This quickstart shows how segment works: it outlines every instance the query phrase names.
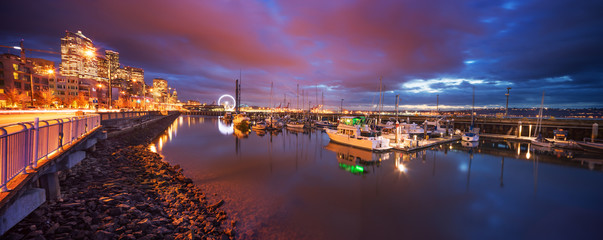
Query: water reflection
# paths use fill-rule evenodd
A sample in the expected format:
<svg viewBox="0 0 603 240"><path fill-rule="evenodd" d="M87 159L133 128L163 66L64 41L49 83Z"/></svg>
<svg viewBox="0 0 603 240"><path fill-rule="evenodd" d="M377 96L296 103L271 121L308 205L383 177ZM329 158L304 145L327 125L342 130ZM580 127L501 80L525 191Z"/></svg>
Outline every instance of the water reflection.
<svg viewBox="0 0 603 240"><path fill-rule="evenodd" d="M473 142L469 141L461 141L462 146L468 148L475 148L479 146L479 142L477 141Z"/></svg>
<svg viewBox="0 0 603 240"><path fill-rule="evenodd" d="M375 153L329 142L328 136L320 131L291 131L287 129L274 133L255 131L243 138L233 137L234 129L215 118L185 117L183 126L172 126L172 137L158 138L154 145L169 163L182 165L186 175L205 191L219 195L209 201L225 200L224 209L237 224L241 238L276 239L286 237L296 239L393 239L406 238L449 239L510 239L528 235L537 238L560 236L571 238L571 233L580 232L580 237L593 238L600 236L598 226L602 225L603 173L587 169L601 170L601 157L581 153L543 152L536 150L528 143L484 139L476 146L466 146L460 141L410 153L393 151L384 153Z"/></svg>
<svg viewBox="0 0 603 240"><path fill-rule="evenodd" d="M336 153L336 157L340 168L349 172L353 174L360 175L364 174L369 173L367 166L372 165L380 166L382 161L388 160L391 153L375 152L365 150L343 145L335 143L329 142L324 148L331 151Z"/></svg>
<svg viewBox="0 0 603 240"><path fill-rule="evenodd" d="M164 132L160 135L148 146L150 151L157 153L157 152L161 153L163 149L164 144L170 142L175 138L177 137L179 127L183 125L183 118L185 117L180 116L180 117L170 124Z"/></svg>
<svg viewBox="0 0 603 240"><path fill-rule="evenodd" d="M231 122L219 120L218 122L217 120L218 128L219 132L223 135L230 135L234 133L234 130L233 123Z"/></svg>
<svg viewBox="0 0 603 240"><path fill-rule="evenodd" d="M237 128L233 128L234 130L234 131L233 135L238 138L240 139L242 138L246 138L248 137L250 132L251 132L251 130L247 131L243 131Z"/></svg>

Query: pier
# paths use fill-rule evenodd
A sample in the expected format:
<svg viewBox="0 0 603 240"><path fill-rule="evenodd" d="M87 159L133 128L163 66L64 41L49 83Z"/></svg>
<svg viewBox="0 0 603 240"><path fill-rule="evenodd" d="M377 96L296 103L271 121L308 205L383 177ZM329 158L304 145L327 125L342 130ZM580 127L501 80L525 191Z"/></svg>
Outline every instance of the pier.
<svg viewBox="0 0 603 240"><path fill-rule="evenodd" d="M394 150L400 150L410 152L419 150L443 144L457 141L461 139L460 136L453 136L451 137L434 138L415 140L408 140L408 143L404 144L400 143L398 144L394 143L390 143L390 147L391 145Z"/></svg>

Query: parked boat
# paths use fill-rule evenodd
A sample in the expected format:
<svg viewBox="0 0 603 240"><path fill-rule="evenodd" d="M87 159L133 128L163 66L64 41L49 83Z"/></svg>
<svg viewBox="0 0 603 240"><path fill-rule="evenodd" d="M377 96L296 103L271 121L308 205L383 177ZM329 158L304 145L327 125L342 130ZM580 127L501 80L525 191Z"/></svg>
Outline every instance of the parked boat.
<svg viewBox="0 0 603 240"><path fill-rule="evenodd" d="M468 132L463 133L462 137L461 138L462 141L473 142L477 142L479 139L479 130L474 129L474 117L475 113L474 109L475 97L475 89L473 89L473 100L471 118L471 122L470 131Z"/></svg>
<svg viewBox="0 0 603 240"><path fill-rule="evenodd" d="M602 152L603 152L603 143L592 142L588 142L584 141L585 142L576 142L577 144L585 150L589 151Z"/></svg>
<svg viewBox="0 0 603 240"><path fill-rule="evenodd" d="M259 122L257 122L252 126L252 130L266 130L267 126L267 124L263 121Z"/></svg>
<svg viewBox="0 0 603 240"><path fill-rule="evenodd" d="M328 121L318 121L316 122L315 123L315 127L320 128L334 128L338 125L336 124L334 124Z"/></svg>
<svg viewBox="0 0 603 240"><path fill-rule="evenodd" d="M462 135L461 140L464 141L471 142L475 142L479 141L479 134L471 132L466 132Z"/></svg>
<svg viewBox="0 0 603 240"><path fill-rule="evenodd" d="M250 119L245 113L241 113L236 115L233 117L233 124L237 125L242 124L244 123L249 124Z"/></svg>
<svg viewBox="0 0 603 240"><path fill-rule="evenodd" d="M553 131L554 135L554 139L555 141L560 140L567 140L568 132L568 130L565 130L560 128Z"/></svg>
<svg viewBox="0 0 603 240"><path fill-rule="evenodd" d="M266 118L265 120L267 127L266 129L269 130L279 130L283 128L285 124L277 119L272 117L268 117L270 118Z"/></svg>
<svg viewBox="0 0 603 240"><path fill-rule="evenodd" d="M293 128L302 129L305 127L305 124L301 122L290 122L285 125L289 128Z"/></svg>
<svg viewBox="0 0 603 240"><path fill-rule="evenodd" d="M549 148L553 147L553 143L545 139L542 135L542 126L541 128L543 113L543 108L544 98L545 92L543 91L541 103L541 107L539 113L539 117L537 121L537 124L535 132L539 133L538 134L536 138L531 140L532 145Z"/></svg>
<svg viewBox="0 0 603 240"><path fill-rule="evenodd" d="M385 138L374 133L373 134L365 135L362 134L362 119L358 118L342 117L341 121L336 130L330 129L325 130L331 141L351 146L370 150L375 151L382 151L392 149L389 145L389 139Z"/></svg>

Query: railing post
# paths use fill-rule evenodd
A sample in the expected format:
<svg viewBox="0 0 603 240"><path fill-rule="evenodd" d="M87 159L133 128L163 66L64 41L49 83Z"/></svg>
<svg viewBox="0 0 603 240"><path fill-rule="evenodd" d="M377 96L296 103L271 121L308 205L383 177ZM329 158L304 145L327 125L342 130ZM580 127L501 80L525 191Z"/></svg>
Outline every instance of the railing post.
<svg viewBox="0 0 603 240"><path fill-rule="evenodd" d="M58 131L58 135L59 139L58 140L59 148L62 149L63 143L64 134L63 129L63 119L58 119L56 120L60 123L58 125L59 127Z"/></svg>
<svg viewBox="0 0 603 240"><path fill-rule="evenodd" d="M26 124L24 123L19 123L23 128L24 139L24 143L22 148L20 152L21 152L22 162L23 166L21 171L20 174L27 174L27 166L29 166L29 157L28 150L30 150L30 133L28 128ZM18 159L17 162L19 161Z"/></svg>
<svg viewBox="0 0 603 240"><path fill-rule="evenodd" d="M37 168L37 163L39 151L39 118L37 117L34 122L34 143L33 150L34 148L33 164L33 168Z"/></svg>
<svg viewBox="0 0 603 240"><path fill-rule="evenodd" d="M48 121L44 121L46 124L46 133L47 131L45 145L46 146L45 155L45 157L44 155L45 160L49 160L48 159L50 144L49 142L50 138L50 125Z"/></svg>
<svg viewBox="0 0 603 240"><path fill-rule="evenodd" d="M0 192L4 192L8 191L7 184L8 179L7 172L7 162L8 158L7 143L8 141L7 132L4 128L0 128L0 130L2 133L0 140L1 142L2 140L2 149L1 156L2 161L0 166L1 171L0 186Z"/></svg>

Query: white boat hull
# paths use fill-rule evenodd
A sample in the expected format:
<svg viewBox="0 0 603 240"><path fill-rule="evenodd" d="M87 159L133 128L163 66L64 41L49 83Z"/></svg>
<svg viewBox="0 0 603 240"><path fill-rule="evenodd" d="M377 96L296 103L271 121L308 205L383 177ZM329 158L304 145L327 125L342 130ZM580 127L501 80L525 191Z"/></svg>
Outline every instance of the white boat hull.
<svg viewBox="0 0 603 240"><path fill-rule="evenodd" d="M531 144L536 146L550 148L554 145L550 142L544 142L536 140L531 140Z"/></svg>
<svg viewBox="0 0 603 240"><path fill-rule="evenodd" d="M389 145L389 139L384 138L380 137L354 137L347 135L338 133L336 130L326 130L327 133L331 141L364 149L372 150L377 151L382 151L392 149Z"/></svg>
<svg viewBox="0 0 603 240"><path fill-rule="evenodd" d="M461 138L462 141L472 142L476 142L479 141L479 136L480 135L476 134L471 135L463 134Z"/></svg>
<svg viewBox="0 0 603 240"><path fill-rule="evenodd" d="M304 128L304 124L294 124L288 123L287 126L289 128L295 128L302 129Z"/></svg>

